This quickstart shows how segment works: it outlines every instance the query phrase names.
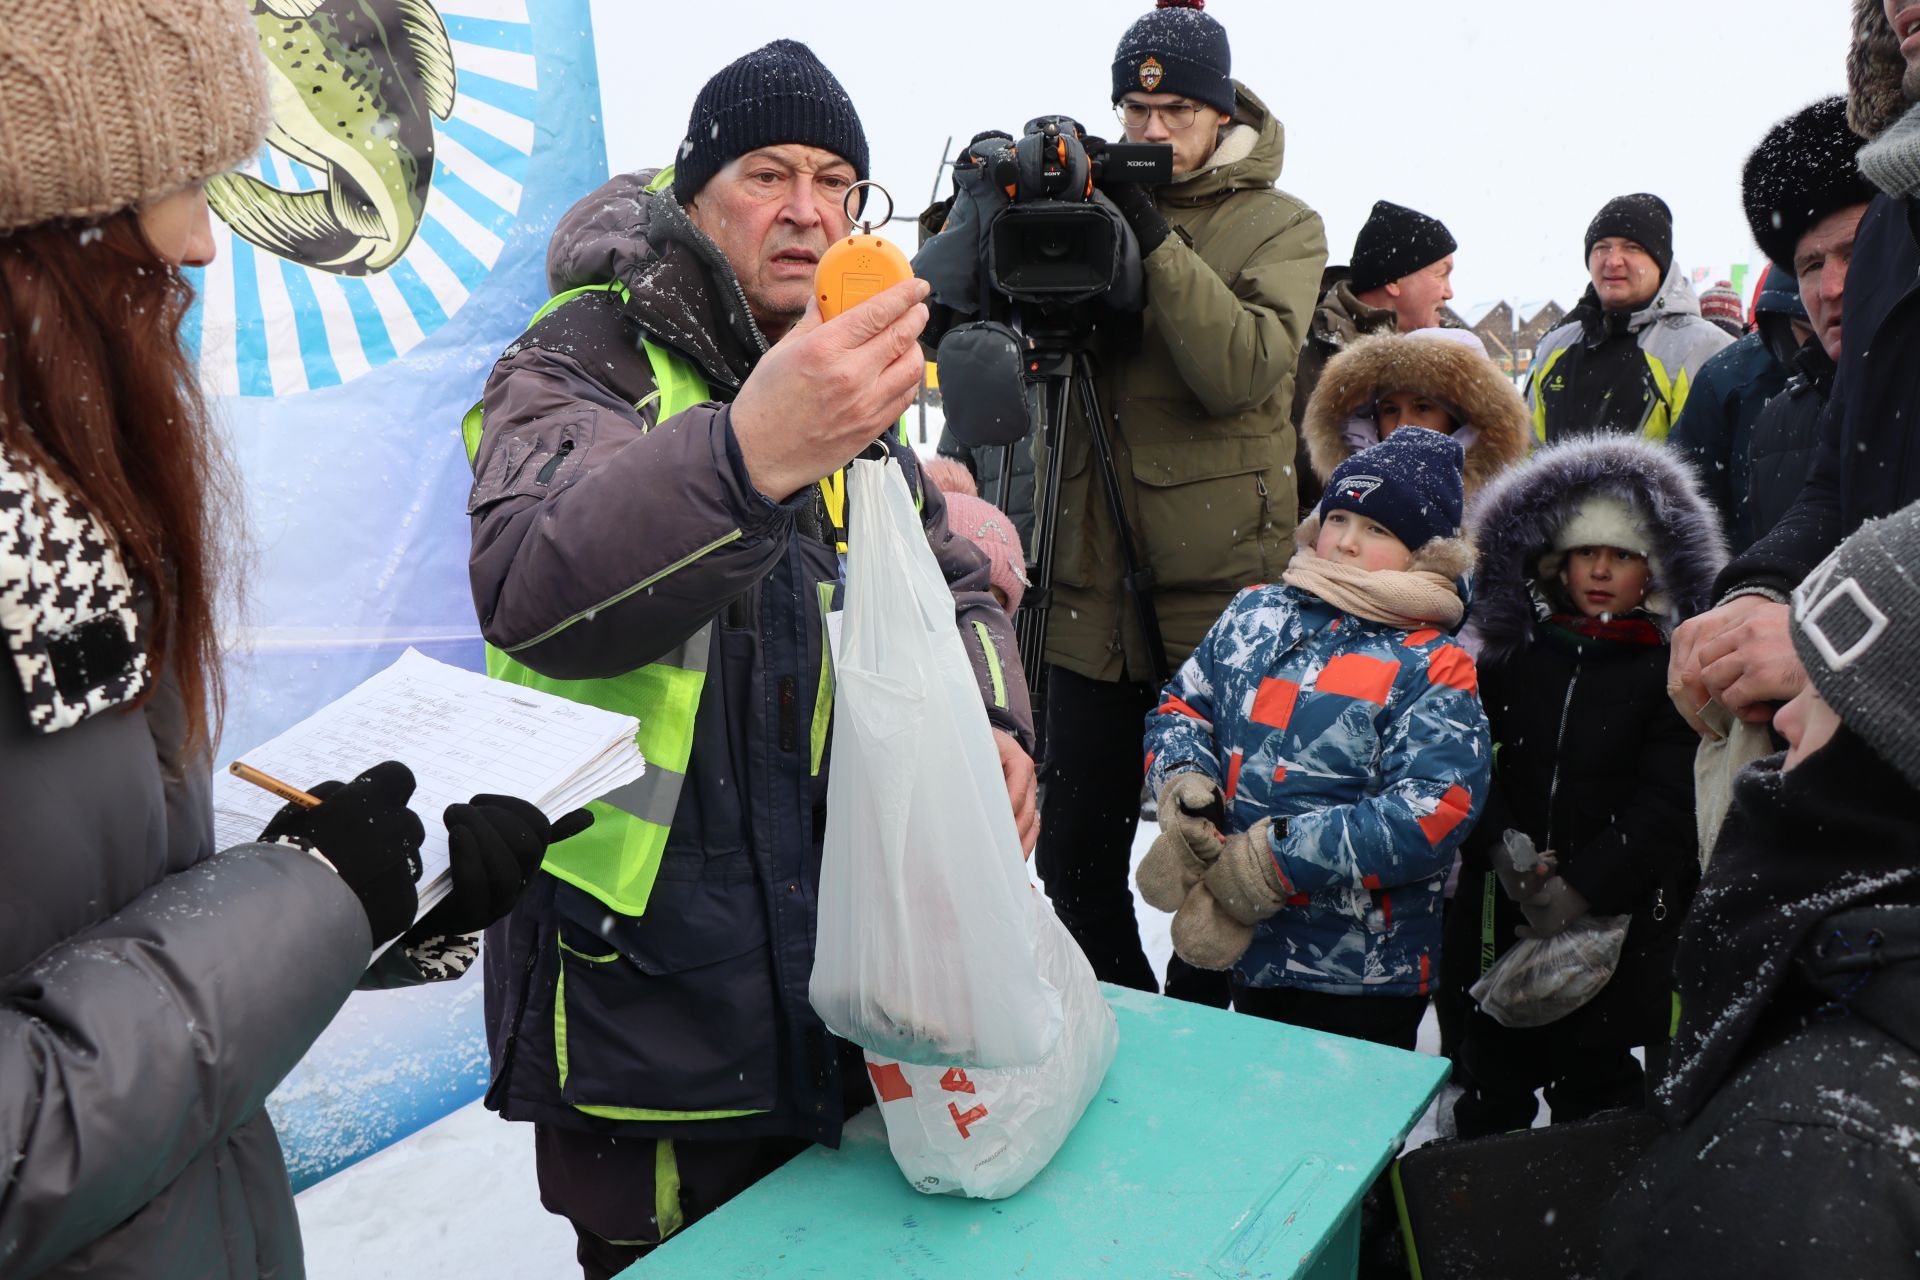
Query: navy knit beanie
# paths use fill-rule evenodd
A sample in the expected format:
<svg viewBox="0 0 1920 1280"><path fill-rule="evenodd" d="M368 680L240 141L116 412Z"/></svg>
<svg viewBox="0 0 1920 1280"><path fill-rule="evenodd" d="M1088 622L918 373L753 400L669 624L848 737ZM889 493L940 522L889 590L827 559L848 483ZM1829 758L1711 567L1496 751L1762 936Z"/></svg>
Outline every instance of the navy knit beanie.
<svg viewBox="0 0 1920 1280"><path fill-rule="evenodd" d="M1333 471L1317 511L1323 517L1335 510L1351 511L1387 527L1410 551L1416 551L1434 538L1451 538L1459 532L1463 506L1463 450L1451 436L1423 428L1397 429L1384 441L1354 454Z"/></svg>
<svg viewBox="0 0 1920 1280"><path fill-rule="evenodd" d="M1590 261L1593 247L1602 238L1621 237L1636 242L1652 257L1664 278L1671 266L1673 226L1671 210L1664 200L1650 193L1635 193L1614 198L1604 205L1591 222L1585 237L1585 258Z"/></svg>
<svg viewBox="0 0 1920 1280"><path fill-rule="evenodd" d="M782 38L741 57L711 77L697 96L675 166L673 194L683 205L689 202L719 170L741 155L762 147L789 144L807 145L829 151L850 163L860 181L868 178L869 148L860 119L842 85L805 44Z"/></svg>
<svg viewBox="0 0 1920 1280"><path fill-rule="evenodd" d="M1376 201L1357 238L1351 261L1351 290L1360 294L1403 278L1437 262L1454 252L1458 243L1440 220L1385 200Z"/></svg>
<svg viewBox="0 0 1920 1280"><path fill-rule="evenodd" d="M1158 0L1158 8L1135 21L1119 41L1112 65L1112 101L1117 102L1128 92L1177 94L1212 106L1231 118L1236 102L1231 76L1231 56L1227 32L1219 22L1203 13L1204 0Z"/></svg>

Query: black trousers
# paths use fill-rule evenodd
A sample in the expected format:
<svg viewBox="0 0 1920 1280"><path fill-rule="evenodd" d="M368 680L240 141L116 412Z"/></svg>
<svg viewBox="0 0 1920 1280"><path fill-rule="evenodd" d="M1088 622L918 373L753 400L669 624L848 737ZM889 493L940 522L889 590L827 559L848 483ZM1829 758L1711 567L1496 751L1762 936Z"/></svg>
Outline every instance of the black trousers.
<svg viewBox="0 0 1920 1280"><path fill-rule="evenodd" d="M1610 1010L1590 1006L1539 1028L1507 1028L1473 1007L1466 1015L1457 1055L1457 1081L1465 1090L1453 1109L1459 1138L1481 1137L1530 1127L1539 1109L1534 1090L1543 1089L1555 1123L1584 1119L1610 1109L1645 1107L1650 1089L1660 1078L1668 1044L1659 1038L1644 1044L1649 1072L1631 1054L1636 1037Z"/></svg>
<svg viewBox="0 0 1920 1280"><path fill-rule="evenodd" d="M1343 995L1286 987L1260 988L1246 986L1236 981L1232 984L1232 1006L1238 1011L1257 1017L1410 1051L1416 1048L1418 1031L1428 1001L1422 996L1371 996Z"/></svg>
<svg viewBox="0 0 1920 1280"><path fill-rule="evenodd" d="M1099 980L1150 992L1158 987L1141 945L1130 883L1131 852L1138 823L1143 772L1145 718L1160 691L1152 684L1096 681L1054 665L1048 668L1045 706L1047 741L1042 771L1041 831L1035 855L1036 868L1059 918L1082 948Z"/></svg>

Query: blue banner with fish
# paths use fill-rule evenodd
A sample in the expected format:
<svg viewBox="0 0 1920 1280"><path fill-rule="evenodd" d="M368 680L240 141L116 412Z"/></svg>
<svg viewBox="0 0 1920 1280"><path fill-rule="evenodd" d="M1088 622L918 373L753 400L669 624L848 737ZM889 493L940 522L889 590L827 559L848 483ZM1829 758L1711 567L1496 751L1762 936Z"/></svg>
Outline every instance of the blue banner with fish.
<svg viewBox="0 0 1920 1280"><path fill-rule="evenodd" d="M235 618L222 763L265 741L390 663L407 647L478 670L483 658L466 577L468 468L457 428L495 359L545 299L544 246L558 215L607 177L588 0L250 0L273 89L268 142L245 170L208 184L219 256L196 277L200 300L189 322L204 384L226 429L244 492L248 537L243 606ZM270 1102L297 1187L307 1185L477 1097L487 1077L477 972L454 984L358 995Z"/></svg>

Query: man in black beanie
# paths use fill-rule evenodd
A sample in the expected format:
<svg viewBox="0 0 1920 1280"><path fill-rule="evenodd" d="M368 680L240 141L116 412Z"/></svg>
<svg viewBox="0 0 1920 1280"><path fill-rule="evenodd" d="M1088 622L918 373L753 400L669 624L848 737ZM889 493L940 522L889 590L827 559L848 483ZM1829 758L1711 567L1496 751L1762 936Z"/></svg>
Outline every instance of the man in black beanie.
<svg viewBox="0 0 1920 1280"><path fill-rule="evenodd" d="M1537 437L1542 443L1593 432L1629 433L1663 441L1682 412L1691 386L1707 359L1733 341L1729 334L1701 317L1697 295L1673 263L1672 211L1658 195L1636 192L1609 200L1589 223L1584 242L1591 285L1563 324L1547 334L1536 351L1527 388Z"/></svg>
<svg viewBox="0 0 1920 1280"><path fill-rule="evenodd" d="M848 461L879 438L909 477L992 723L1015 819L1029 846L1039 828L1025 684L1008 620L990 594L987 557L946 530L944 501L889 429L920 387L926 284L909 280L825 323L810 305L820 255L851 228L845 199L869 166L865 131L842 86L803 44L781 39L735 60L701 89L674 166L615 177L561 218L548 249L549 282L557 297L493 369L470 447L473 464L471 582L493 676L637 716L648 776L596 803L594 834L555 844L514 912L490 933L485 950L493 1109L532 1124L542 1204L571 1221L587 1280L611 1276L814 1141L837 1145L845 1113L872 1100L860 1054L828 1032L808 1002L828 776L826 613L839 605Z"/></svg>
<svg viewBox="0 0 1920 1280"><path fill-rule="evenodd" d="M1116 475L1146 569L1168 669L1159 675L1122 581L1122 558L1098 466L1084 465L1088 444L1082 419L1071 416L1060 436L1061 478L1047 644L1048 783L1036 864L1055 909L1103 980L1152 991L1159 985L1140 944L1130 883L1130 853L1140 809L1143 724L1166 674L1182 663L1240 588L1276 577L1290 554L1294 522L1292 376L1327 252L1321 219L1300 200L1275 189L1284 154L1283 125L1249 89L1233 79L1227 31L1194 0L1163 0L1121 35L1111 65L1111 99L1128 141L1171 144L1175 179L1157 189L1117 181L1104 187L1140 241L1148 306L1131 333L1116 324L1095 332L1095 380L1101 403L1111 413ZM1183 992L1177 972L1167 990Z"/></svg>
<svg viewBox="0 0 1920 1280"><path fill-rule="evenodd" d="M1456 240L1440 220L1386 200L1378 200L1356 239L1350 267L1329 267L1322 281L1323 292L1296 370L1292 420L1297 432L1304 421L1306 408L1326 363L1358 337L1406 332L1441 326L1440 311L1454 294L1450 284ZM1296 449L1295 479L1301 510L1307 510L1320 500L1321 487L1301 438Z"/></svg>

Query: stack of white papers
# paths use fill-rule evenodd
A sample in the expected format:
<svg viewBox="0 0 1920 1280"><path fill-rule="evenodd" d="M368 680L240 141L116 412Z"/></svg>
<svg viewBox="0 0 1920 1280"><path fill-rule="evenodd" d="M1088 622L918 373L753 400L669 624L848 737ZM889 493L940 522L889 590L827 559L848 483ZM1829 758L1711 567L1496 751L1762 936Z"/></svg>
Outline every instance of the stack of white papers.
<svg viewBox="0 0 1920 1280"><path fill-rule="evenodd" d="M448 892L448 835L441 816L446 807L482 793L518 796L531 802L552 819L637 781L646 767L636 742L637 719L486 677L429 658L410 648L391 666L269 742L240 754L239 760L303 791L324 780L348 781L380 760L396 759L411 768L418 786L409 805L426 827L419 894L422 913ZM222 770L215 777L213 791L216 846L222 848L252 841L284 803L280 798Z"/></svg>

